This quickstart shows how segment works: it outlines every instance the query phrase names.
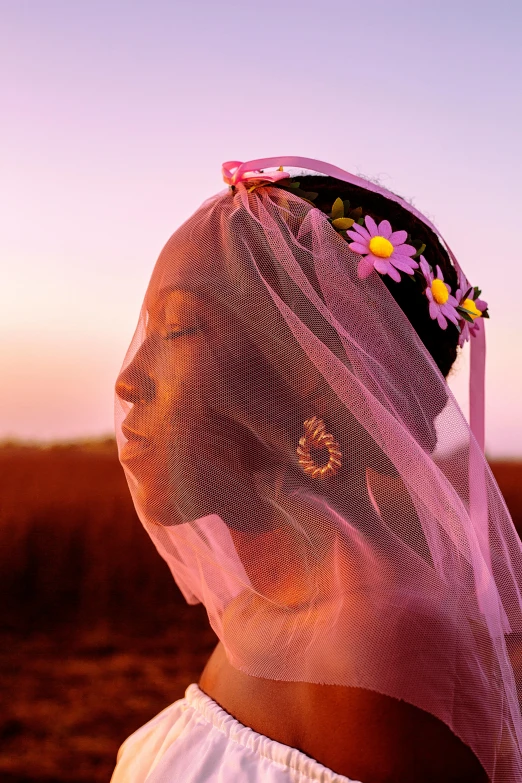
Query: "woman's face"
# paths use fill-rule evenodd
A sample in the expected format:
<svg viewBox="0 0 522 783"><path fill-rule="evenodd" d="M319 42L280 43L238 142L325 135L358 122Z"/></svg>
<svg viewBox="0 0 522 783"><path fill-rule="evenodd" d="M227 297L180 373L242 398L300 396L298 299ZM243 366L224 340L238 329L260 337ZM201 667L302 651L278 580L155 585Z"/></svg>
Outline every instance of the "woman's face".
<svg viewBox="0 0 522 783"><path fill-rule="evenodd" d="M226 333L217 307L212 308L199 296L189 290L178 288L163 291L149 312L145 339L129 365L122 371L116 382L116 393L123 400L133 404L122 425L122 431L127 440L120 454L121 463L128 467L137 480L139 488L138 502L143 504L159 524L177 524L168 515L180 512L171 507L172 482L185 471L189 471L206 439L203 434L210 425L209 401L220 399L213 392L220 374L217 358L222 355Z"/></svg>
<svg viewBox="0 0 522 783"><path fill-rule="evenodd" d="M162 525L174 525L212 513L221 513L230 519L237 514L237 494L239 486L247 496L252 486L252 466L262 457L263 449L247 425L254 425L252 400L266 398L267 374L259 361L248 355L245 338L236 319L220 304L184 288L164 290L149 312L144 340L130 363L121 373L116 382L116 395L133 405L122 425L122 432L127 440L120 453L120 461L134 476L134 500L148 519ZM248 371L250 385L242 384L242 372Z"/></svg>

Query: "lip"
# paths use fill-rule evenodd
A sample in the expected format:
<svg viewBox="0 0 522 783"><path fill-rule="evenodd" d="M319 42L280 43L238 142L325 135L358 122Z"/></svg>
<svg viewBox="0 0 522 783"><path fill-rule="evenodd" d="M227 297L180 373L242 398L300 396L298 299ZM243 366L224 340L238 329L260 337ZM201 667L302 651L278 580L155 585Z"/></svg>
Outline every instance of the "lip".
<svg viewBox="0 0 522 783"><path fill-rule="evenodd" d="M131 464L135 461L139 464L143 458L151 451L151 443L143 438L135 440L128 440L122 447L119 454L119 459L121 463Z"/></svg>
<svg viewBox="0 0 522 783"><path fill-rule="evenodd" d="M138 432L132 429L126 425L122 423L121 430L125 437L129 441L139 441L143 442L147 441L147 437L145 435Z"/></svg>

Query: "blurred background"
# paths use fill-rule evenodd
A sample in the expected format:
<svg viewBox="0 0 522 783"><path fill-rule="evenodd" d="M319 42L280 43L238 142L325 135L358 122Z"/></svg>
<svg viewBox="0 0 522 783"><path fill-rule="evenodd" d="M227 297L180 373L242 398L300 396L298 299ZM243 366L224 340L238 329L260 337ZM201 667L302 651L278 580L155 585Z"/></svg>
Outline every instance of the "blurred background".
<svg viewBox="0 0 522 783"><path fill-rule="evenodd" d="M155 260L168 238L205 198L222 189L221 162L285 154L319 158L378 181L413 202L438 225L471 280L489 301L486 453L519 530L522 526L522 418L520 411L522 321L519 299L522 284L520 231L522 158L520 152L522 53L519 45L522 7L511 2L375 0L364 3L282 0L209 2L94 0L0 0L0 97L2 109L0 156L0 331L0 615L1 657L0 776L1 781L109 781L118 747L127 735L175 699L197 678L215 641L202 607L187 607L136 517L113 439L113 390ZM464 350L449 380L466 414L468 354Z"/></svg>

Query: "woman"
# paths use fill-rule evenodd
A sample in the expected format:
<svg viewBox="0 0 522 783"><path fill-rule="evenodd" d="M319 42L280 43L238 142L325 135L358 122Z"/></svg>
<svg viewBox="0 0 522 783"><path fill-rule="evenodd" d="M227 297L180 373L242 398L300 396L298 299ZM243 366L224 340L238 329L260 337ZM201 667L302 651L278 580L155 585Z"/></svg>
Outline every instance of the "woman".
<svg viewBox="0 0 522 783"><path fill-rule="evenodd" d="M501 495L483 456L484 303L431 223L398 196L327 164L300 158L277 158L223 166L228 190L207 201L167 242L153 272L136 332L116 385L119 452L138 514L189 603L202 601L220 641L196 686L127 740L121 750L112 783L143 781L386 781L522 781L522 721L517 690L521 670L516 643L522 627L522 562L520 544ZM472 339L472 432L445 381L459 350ZM292 178L283 166L303 166L318 174Z"/></svg>

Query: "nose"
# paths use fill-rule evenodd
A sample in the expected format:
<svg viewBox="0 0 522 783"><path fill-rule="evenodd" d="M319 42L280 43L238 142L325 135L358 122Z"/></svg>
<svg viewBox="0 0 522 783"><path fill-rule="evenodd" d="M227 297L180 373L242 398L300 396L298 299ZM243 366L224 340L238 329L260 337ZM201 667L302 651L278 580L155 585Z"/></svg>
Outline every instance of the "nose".
<svg viewBox="0 0 522 783"><path fill-rule="evenodd" d="M144 403L153 401L155 397L156 387L152 378L141 368L134 363L136 362L131 362L127 368L120 374L116 382L115 389L116 394L123 400L133 403Z"/></svg>

